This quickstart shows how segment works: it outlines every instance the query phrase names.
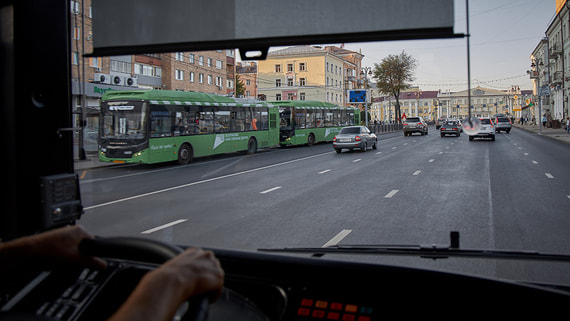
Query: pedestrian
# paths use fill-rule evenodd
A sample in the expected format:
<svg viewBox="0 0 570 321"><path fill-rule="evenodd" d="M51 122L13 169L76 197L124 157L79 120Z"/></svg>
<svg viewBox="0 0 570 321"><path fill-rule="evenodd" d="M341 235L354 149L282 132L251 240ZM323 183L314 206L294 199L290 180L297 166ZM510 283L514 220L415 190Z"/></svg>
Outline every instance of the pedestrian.
<svg viewBox="0 0 570 321"><path fill-rule="evenodd" d="M570 117L567 117L566 124L566 130L569 135L570 133Z"/></svg>
<svg viewBox="0 0 570 321"><path fill-rule="evenodd" d="M542 120L543 127L546 127L546 123L547 119L546 115L547 114L543 115Z"/></svg>

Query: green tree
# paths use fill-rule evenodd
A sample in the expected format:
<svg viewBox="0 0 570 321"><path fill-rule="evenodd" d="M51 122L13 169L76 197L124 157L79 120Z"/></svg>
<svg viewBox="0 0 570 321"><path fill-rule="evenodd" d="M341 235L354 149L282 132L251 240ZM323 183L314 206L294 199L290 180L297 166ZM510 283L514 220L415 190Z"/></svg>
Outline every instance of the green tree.
<svg viewBox="0 0 570 321"><path fill-rule="evenodd" d="M379 64L375 63L372 78L376 81L376 85L380 92L385 95L389 95L394 97L396 101L396 105L395 109L397 122L401 123L401 115L399 98L401 91L408 89L414 79L413 73L417 65L416 59L402 51L402 53L398 55L390 55L384 58Z"/></svg>
<svg viewBox="0 0 570 321"><path fill-rule="evenodd" d="M240 97L245 96L245 85L243 81L243 80L240 79L240 75L238 74L236 74L236 90L235 97Z"/></svg>

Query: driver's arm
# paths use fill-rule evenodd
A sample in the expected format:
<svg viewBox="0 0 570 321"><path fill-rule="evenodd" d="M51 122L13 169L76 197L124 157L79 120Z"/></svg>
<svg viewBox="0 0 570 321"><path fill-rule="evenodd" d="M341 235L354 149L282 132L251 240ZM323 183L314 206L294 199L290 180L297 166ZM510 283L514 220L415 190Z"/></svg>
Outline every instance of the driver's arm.
<svg viewBox="0 0 570 321"><path fill-rule="evenodd" d="M219 262L212 252L196 248L189 248L173 259L145 275L127 300L109 320L110 321L145 320L171 320L182 303L191 298L198 296L206 295L214 299L220 294L223 286L224 274Z"/></svg>
<svg viewBox="0 0 570 321"><path fill-rule="evenodd" d="M5 272L32 264L38 266L48 268L59 265L63 265L72 264L82 266L87 266L97 268L105 268L106 264L104 260L94 257L82 255L79 251L79 243L84 239L89 239L94 238L82 226L76 225L59 228L38 234L23 237L9 241L0 245L0 272Z"/></svg>

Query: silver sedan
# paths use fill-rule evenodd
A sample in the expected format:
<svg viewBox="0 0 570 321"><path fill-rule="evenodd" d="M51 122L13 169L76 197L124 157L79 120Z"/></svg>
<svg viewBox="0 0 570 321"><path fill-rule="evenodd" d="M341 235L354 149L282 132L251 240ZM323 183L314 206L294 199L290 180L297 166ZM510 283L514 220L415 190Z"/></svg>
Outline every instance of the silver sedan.
<svg viewBox="0 0 570 321"><path fill-rule="evenodd" d="M346 127L343 127L337 135L333 139L333 147L337 153L341 153L343 149L348 149L352 151L354 149L359 149L365 151L370 147L376 150L377 146L377 139L376 135L369 130L366 126L350 126Z"/></svg>

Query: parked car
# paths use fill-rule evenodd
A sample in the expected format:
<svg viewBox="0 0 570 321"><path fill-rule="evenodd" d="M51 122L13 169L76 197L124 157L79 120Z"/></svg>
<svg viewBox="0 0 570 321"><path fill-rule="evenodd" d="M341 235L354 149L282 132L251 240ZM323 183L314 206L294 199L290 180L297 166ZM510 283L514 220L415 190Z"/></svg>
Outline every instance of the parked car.
<svg viewBox="0 0 570 321"><path fill-rule="evenodd" d="M450 134L459 137L461 132L461 125L459 121L455 120L448 120L443 123L440 128L440 133L441 137L443 137L448 134Z"/></svg>
<svg viewBox="0 0 570 321"><path fill-rule="evenodd" d="M377 149L377 136L372 132L365 126L348 126L342 128L339 132L333 139L333 147L337 153L341 153L343 149L348 149L352 151L354 149L359 149L365 152L370 146L374 149Z"/></svg>
<svg viewBox="0 0 570 321"><path fill-rule="evenodd" d="M427 135L428 133L428 126L426 121L421 117L407 117L403 123L403 127L404 135L407 136L411 135L413 133L418 132L422 135Z"/></svg>
<svg viewBox="0 0 570 321"><path fill-rule="evenodd" d="M498 116L494 118L495 126L496 124L495 131L498 132L503 131L507 133L509 133L512 127L511 121L508 117L504 116Z"/></svg>
<svg viewBox="0 0 570 321"><path fill-rule="evenodd" d="M476 138L489 138L492 140L490 141L495 141L495 126L493 123L492 119L489 117L482 117L480 118L479 118L481 122L481 128L478 133L471 135L469 135L469 141L473 141L475 137Z"/></svg>

